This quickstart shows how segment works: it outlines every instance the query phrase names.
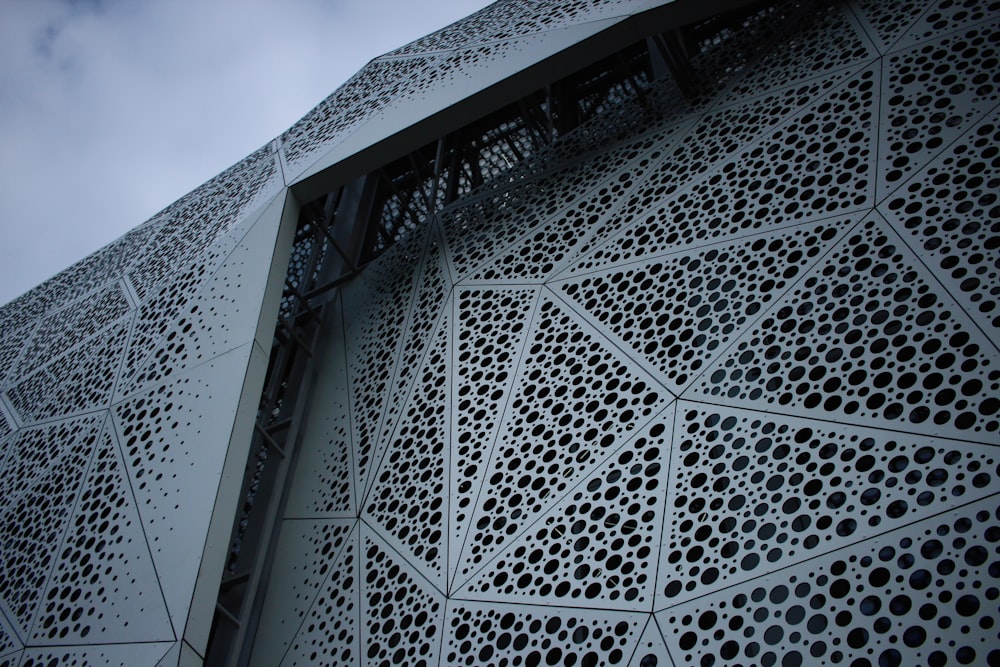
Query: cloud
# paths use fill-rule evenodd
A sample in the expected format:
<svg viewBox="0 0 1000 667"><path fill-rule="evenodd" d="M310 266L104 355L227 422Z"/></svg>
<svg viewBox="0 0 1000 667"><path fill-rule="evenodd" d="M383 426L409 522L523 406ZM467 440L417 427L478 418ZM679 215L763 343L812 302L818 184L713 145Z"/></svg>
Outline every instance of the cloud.
<svg viewBox="0 0 1000 667"><path fill-rule="evenodd" d="M0 304L6 302L134 227L176 199L280 134L370 59L469 14L487 3L464 1L421 3L387 0L290 0L280 3L257 0L221 2L132 2L125 0L10 0L0 4L0 205Z"/></svg>

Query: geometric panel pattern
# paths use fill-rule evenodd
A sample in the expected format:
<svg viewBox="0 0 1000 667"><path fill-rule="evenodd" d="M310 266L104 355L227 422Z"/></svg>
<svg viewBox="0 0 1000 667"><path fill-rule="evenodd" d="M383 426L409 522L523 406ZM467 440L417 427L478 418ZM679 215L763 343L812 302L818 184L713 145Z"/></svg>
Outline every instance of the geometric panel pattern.
<svg viewBox="0 0 1000 667"><path fill-rule="evenodd" d="M223 466L241 387L245 376L252 344L246 344L175 376L171 380L123 401L112 409L112 418L151 555L175 629L179 635L186 617L211 516L204 508L213 506L217 492L218 476ZM206 442L220 443L224 446L206 447Z"/></svg>
<svg viewBox="0 0 1000 667"><path fill-rule="evenodd" d="M996 663L1000 537L1000 412L998 104L994 45L999 8L985 3L857 2L782 2L744 23L696 62L700 73L726 62L703 98L679 102L669 81L644 102L661 105L644 124L613 110L554 142L507 178L496 177L443 210L369 267L344 291L343 338L324 342L345 364L327 364L320 378L348 377L328 411L312 405L330 435L310 441L297 475L306 481L283 525L283 550L301 544L294 569L281 575L286 601L271 588L251 663L270 664L271 642L291 647L284 660L301 664L340 654L350 664L892 665ZM324 526L344 519L347 497L357 497L357 552L325 588L301 562ZM316 485L315 461L334 461L354 488ZM459 49L466 35L459 26L427 38L442 49ZM396 56L412 65L434 55L415 47ZM303 590L322 591L304 617Z"/></svg>
<svg viewBox="0 0 1000 667"><path fill-rule="evenodd" d="M1000 76L993 65L1000 53L997 43L1000 24L987 22L947 32L936 39L895 51L883 59L883 74L886 79L882 115L885 121L880 127L879 197L884 198L906 178L959 136L973 122L1000 102Z"/></svg>
<svg viewBox="0 0 1000 667"><path fill-rule="evenodd" d="M497 420L507 399L530 318L537 298L537 288L516 287L503 289L460 288L455 290L457 321L455 325L453 353L454 362L451 419L452 427L450 513L449 521L451 543L458 543L462 538L482 482L485 466L498 424ZM449 572L453 572L460 556L460 550L454 549L449 552Z"/></svg>
<svg viewBox="0 0 1000 667"><path fill-rule="evenodd" d="M471 602L456 602L450 606L445 626L446 634L442 664L468 665L481 664L548 664L615 665L627 660L635 650L646 615L581 609L566 610L545 606L490 604Z"/></svg>
<svg viewBox="0 0 1000 667"><path fill-rule="evenodd" d="M124 237L0 309L0 535L4 544L0 567L0 664L40 665L61 664L157 665L182 636L247 366L278 227L278 216L261 217L262 206L284 188L270 145L216 177Z"/></svg>
<svg viewBox="0 0 1000 667"><path fill-rule="evenodd" d="M406 555L410 562L421 567L429 580L444 588L447 561L446 512L449 493L446 476L427 473L449 470L450 392L449 374L450 352L447 342L451 332L450 309L447 305L431 339L424 360L416 374L416 380L402 414L402 418L382 461L364 512L396 550Z"/></svg>
<svg viewBox="0 0 1000 667"><path fill-rule="evenodd" d="M507 172L484 160L485 183L419 225L340 290L317 365L319 377L285 514L251 661L255 664L441 665L997 664L1000 561L1000 226L998 142L1000 5L987 0L783 0L751 11L701 45L690 64L701 88L683 99L672 79L599 115ZM0 665L176 665L194 650L182 644L255 340L271 267L286 188L342 151L357 151L482 89L662 2L658 0L503 0L467 19L373 61L287 132L110 245L0 309Z"/></svg>
<svg viewBox="0 0 1000 667"><path fill-rule="evenodd" d="M104 420L103 416L92 416L21 430L11 440L5 457L0 506L0 524L6 545L0 565L0 577L8 619L17 629L19 636L27 637L39 605L42 601L48 574L58 557L59 544L67 528L95 446L99 441Z"/></svg>
<svg viewBox="0 0 1000 667"><path fill-rule="evenodd" d="M453 596L492 600L531 601L544 605L552 599L587 599L595 606L636 610L649 606L655 586L656 562L652 557L660 541L663 507L661 486L663 473L669 462L673 408L672 404L650 424L617 451L547 512L500 557L487 570L483 570Z"/></svg>
<svg viewBox="0 0 1000 667"><path fill-rule="evenodd" d="M324 406L322 419L311 420L308 425L309 429L303 436L303 442L321 441L323 446L304 446L300 448L300 472L290 492L286 513L287 517L306 518L316 516L355 517L356 513L355 485L352 460L355 454L351 447L350 428L350 410L344 346L331 345L326 349L327 356L318 362L324 368L313 391L313 399ZM327 333L329 340L343 339L342 321L338 318Z"/></svg>
<svg viewBox="0 0 1000 667"><path fill-rule="evenodd" d="M853 216L842 220L830 220L791 228L786 232L769 233L632 263L625 267L605 270L555 284L580 307L583 314L599 319L625 348L630 348L635 356L659 370L673 392L678 395L711 357L730 341L730 336L756 317L767 304L784 291L801 271L822 255L842 230L857 219ZM766 252L769 258L761 262L757 257ZM631 296L627 301L619 298L623 292ZM671 310L666 307L667 303L676 304Z"/></svg>
<svg viewBox="0 0 1000 667"><path fill-rule="evenodd" d="M332 647L334 638L343 633L356 637L358 600L355 589L360 579L357 573L358 551L357 521L333 520L319 523L300 521L290 523L282 535L275 562L275 577L270 594L284 597L281 604L271 604L266 607L272 614L262 619L264 625L273 629L274 640L261 649L267 653L256 658L270 664L312 664L318 659L319 653L314 653L316 646ZM353 605L338 603L338 595L351 595ZM328 617L333 610L345 620L336 623ZM351 662L345 654L340 653L345 665ZM345 645L340 651L348 652L352 647ZM274 614L280 608L282 614Z"/></svg>
<svg viewBox="0 0 1000 667"><path fill-rule="evenodd" d="M709 400L723 396L745 405L782 406L791 411L818 409L849 422L897 427L932 422L937 432L994 443L1000 426L997 413L1000 408L1000 359L994 346L876 213L861 223L753 327L700 378L694 393Z"/></svg>
<svg viewBox="0 0 1000 667"><path fill-rule="evenodd" d="M696 661L751 662L792 665L819 664L821 660L871 665L954 664L995 664L998 659L995 622L998 610L996 580L997 544L1000 539L1000 509L994 499L974 504L838 550L826 556L783 571L781 577L751 581L657 613L670 652Z"/></svg>
<svg viewBox="0 0 1000 667"><path fill-rule="evenodd" d="M163 633L169 626L166 608L143 532L141 518L130 493L126 472L117 443L109 429L105 428L97 443L60 551L57 556L34 623L32 643L81 643L88 637L119 641L173 640L172 633ZM66 619L74 619L70 626Z"/></svg>
<svg viewBox="0 0 1000 667"><path fill-rule="evenodd" d="M995 342L1000 330L1000 217L997 186L1000 182L1000 113L994 109L880 205L879 210L896 231L919 253L952 295L968 312L981 314L980 323Z"/></svg>
<svg viewBox="0 0 1000 667"><path fill-rule="evenodd" d="M445 596L428 582L408 561L378 538L378 534L361 525L361 550L363 561L361 565L361 636L369 665L391 663L424 666L437 664L440 647L440 632L445 612Z"/></svg>
<svg viewBox="0 0 1000 667"><path fill-rule="evenodd" d="M1000 451L993 447L868 428L863 434L849 426L680 401L674 451L670 467L674 483L666 495L670 518L665 524L660 567L662 604L673 604L757 575L880 533L894 526L920 519L942 506L973 501L995 492L1000 464ZM711 518L694 520L707 506Z"/></svg>
<svg viewBox="0 0 1000 667"><path fill-rule="evenodd" d="M674 251L686 246L720 240L871 207L874 200L873 173L876 142L871 131L878 113L878 68L872 64L826 93L817 95L758 140L742 146L740 151L719 163L687 187L666 198L656 190L633 205L628 217L634 221L567 271L575 273L619 265L635 259ZM777 165L774 156L785 156ZM610 222L618 227L615 216L610 218Z"/></svg>
<svg viewBox="0 0 1000 667"><path fill-rule="evenodd" d="M617 449L619 445L673 398L662 388L554 298L543 294L526 342L520 370L488 462L475 511L470 520L453 585L458 586L555 501Z"/></svg>

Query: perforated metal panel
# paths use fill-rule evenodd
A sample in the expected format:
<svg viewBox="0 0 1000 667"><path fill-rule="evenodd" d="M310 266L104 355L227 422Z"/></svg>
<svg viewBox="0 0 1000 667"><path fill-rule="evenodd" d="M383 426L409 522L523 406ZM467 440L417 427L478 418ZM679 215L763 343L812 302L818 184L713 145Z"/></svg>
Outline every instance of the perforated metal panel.
<svg viewBox="0 0 1000 667"><path fill-rule="evenodd" d="M253 664L437 665L988 664L1000 663L1000 480L1000 215L998 3L984 0L787 1L755 6L704 38L685 64L687 83L667 77L635 96L612 87L595 118L514 164L486 150L483 186L463 176L462 197L420 224L401 225L398 242L334 295L315 355L316 376L253 646ZM255 402L272 320L260 317L286 266L272 268L286 188L612 27L661 2L506 0L373 62L282 136L115 242L0 310L0 665L176 665L200 661L191 633L200 574L209 578L210 532L246 457L236 410ZM300 280L308 248L299 245L291 273Z"/></svg>
<svg viewBox="0 0 1000 667"><path fill-rule="evenodd" d="M205 544L258 322L278 229L274 207L262 207L284 189L271 147L260 150L106 248L0 309L0 542L0 665L155 665L176 664Z"/></svg>
<svg viewBox="0 0 1000 667"><path fill-rule="evenodd" d="M783 2L749 14L691 59L705 89L683 100L672 82L664 82L638 107L613 108L450 206L368 268L344 291L343 336L328 336L317 395L278 551L289 562L269 587L252 663L273 665L276 645L289 665L338 659L344 664L642 665L993 664L1000 660L1000 478L1000 361L997 308L1000 243L998 236L996 2ZM392 55L400 63L465 46L497 19L490 10ZM317 557L319 534L347 521L357 550Z"/></svg>

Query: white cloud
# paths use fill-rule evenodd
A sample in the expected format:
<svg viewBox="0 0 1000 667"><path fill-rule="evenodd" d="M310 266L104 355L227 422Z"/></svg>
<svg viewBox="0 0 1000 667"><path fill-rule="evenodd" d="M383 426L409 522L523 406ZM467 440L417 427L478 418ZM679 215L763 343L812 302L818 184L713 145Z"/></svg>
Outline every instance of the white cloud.
<svg viewBox="0 0 1000 667"><path fill-rule="evenodd" d="M133 2L126 0L6 0L0 10L0 305L126 232L190 190L281 133L372 58L467 15L488 3L474 0L420 3L391 0L194 1Z"/></svg>

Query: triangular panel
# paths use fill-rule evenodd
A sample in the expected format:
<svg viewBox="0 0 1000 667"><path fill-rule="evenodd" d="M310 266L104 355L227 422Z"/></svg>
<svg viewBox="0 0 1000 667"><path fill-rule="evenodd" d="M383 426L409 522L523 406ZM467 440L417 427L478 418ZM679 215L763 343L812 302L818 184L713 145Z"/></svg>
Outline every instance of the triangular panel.
<svg viewBox="0 0 1000 667"><path fill-rule="evenodd" d="M514 287L510 288L456 288L453 345L454 364L453 379L450 487L449 573L455 572L485 471L521 356L530 318L537 300L538 288Z"/></svg>
<svg viewBox="0 0 1000 667"><path fill-rule="evenodd" d="M450 465L451 309L450 304L441 316L415 378L415 383L372 486L363 515L387 541L441 590L445 590L448 544L447 527Z"/></svg>
<svg viewBox="0 0 1000 667"><path fill-rule="evenodd" d="M822 417L867 426L879 426L994 443L1000 426L996 414L1000 407L1000 355L876 213L857 227L781 300L773 305L765 315L692 385L686 395L771 411L814 416L822 409Z"/></svg>
<svg viewBox="0 0 1000 667"><path fill-rule="evenodd" d="M370 490L376 471L395 430L416 377L415 373L432 339L433 332L452 287L440 237L436 228L431 227L427 246L404 330L392 381L388 388L382 422L369 466L364 469L359 458L359 473L364 475L362 489Z"/></svg>
<svg viewBox="0 0 1000 667"><path fill-rule="evenodd" d="M518 605L453 600L449 602L441 665L473 664L528 664L613 665L625 662L634 652L648 614L546 606Z"/></svg>
<svg viewBox="0 0 1000 667"><path fill-rule="evenodd" d="M692 184L715 166L760 137L769 129L779 124L798 109L832 88L836 83L823 79L816 79L793 86L771 91L766 95L712 110L684 129L682 136L665 148L655 169L649 171L620 208L620 214L603 218L597 222L591 235L578 249L577 256L583 256L623 230L664 213L670 196Z"/></svg>
<svg viewBox="0 0 1000 667"><path fill-rule="evenodd" d="M171 641L174 636L124 465L109 421L95 447L93 457L64 537L33 625L31 644L97 644L113 642Z"/></svg>
<svg viewBox="0 0 1000 667"><path fill-rule="evenodd" d="M298 449L299 454L294 483L291 488L284 516L291 518L346 516L357 516L354 465L355 450L352 445L346 357L342 318L338 304L337 315L330 324L323 329L325 353L316 363L317 377L310 400L321 412L321 417L307 420Z"/></svg>
<svg viewBox="0 0 1000 667"><path fill-rule="evenodd" d="M179 667L184 641L179 641L174 643L170 649L166 653L156 665L156 667Z"/></svg>
<svg viewBox="0 0 1000 667"><path fill-rule="evenodd" d="M195 366L254 339L274 248L280 214L281 197L277 199L261 213L195 296L190 299L154 350L128 382L118 389L117 396L129 396L146 384L161 382L173 374Z"/></svg>
<svg viewBox="0 0 1000 667"><path fill-rule="evenodd" d="M910 25L908 30L893 46L894 51L932 40L942 34L962 29L981 22L995 19L997 14L997 5L991 0L965 0L958 2L951 0L929 0L922 5L928 9L919 18Z"/></svg>
<svg viewBox="0 0 1000 667"><path fill-rule="evenodd" d="M667 147L687 129L687 125L663 128L615 149L612 153L617 159L613 161L592 161L591 167L598 167L606 171L595 189L567 208L548 219L474 271L463 283L469 285L501 283L508 284L543 282L562 267L565 262L591 234L596 222L603 218L613 217L619 203L643 178L662 156Z"/></svg>
<svg viewBox="0 0 1000 667"><path fill-rule="evenodd" d="M282 185L277 169L277 161L268 144L171 205L148 224L158 224L158 231L125 277L140 299L136 329L126 356L122 376L123 386L142 368L165 335L217 269L225 257L229 255L257 219L255 213L263 203L274 196Z"/></svg>
<svg viewBox="0 0 1000 667"><path fill-rule="evenodd" d="M739 146L739 151L688 188L662 201L654 190L644 196L648 205L628 214L632 221L623 231L574 265L572 273L583 273L674 250L815 219L870 208L874 203L874 168L876 141L871 129L878 119L878 66L867 67L835 89L811 101L753 144Z"/></svg>
<svg viewBox="0 0 1000 667"><path fill-rule="evenodd" d="M113 415L127 470L157 572L175 630L182 628L187 614L211 516L210 508L214 507L221 472L226 457L237 407L246 375L251 348L250 343L176 376L168 383L145 391L116 406Z"/></svg>
<svg viewBox="0 0 1000 667"><path fill-rule="evenodd" d="M1000 657L996 642L996 544L1000 531L996 499L989 499L873 538L799 565L656 613L671 654L685 657L690 665L705 661L729 664L814 665L834 662L847 665L874 664L898 667L910 665L994 664Z"/></svg>
<svg viewBox="0 0 1000 667"><path fill-rule="evenodd" d="M564 218L572 206L593 191L606 187L608 182L630 167L645 170L647 154L652 152L654 158L673 138L680 127L672 126L605 152L587 158L572 166L560 165L560 170L511 185L502 185L443 211L440 216L450 267L456 282L465 280L479 267L483 266L519 239L525 239L531 245L529 233L543 223ZM626 178L627 186L623 183L616 191L620 192L633 184ZM568 232L572 238L585 229Z"/></svg>
<svg viewBox="0 0 1000 667"><path fill-rule="evenodd" d="M1000 101L1000 86L994 75L992 81L982 73L987 62L995 62L1000 53L996 45L1000 24L980 24L965 30L886 56L883 61L882 121L879 126L878 200L882 200L900 186L907 177L919 169Z"/></svg>
<svg viewBox="0 0 1000 667"><path fill-rule="evenodd" d="M463 550L462 563L455 575L456 585L464 582L522 529L594 468L673 399L669 392L550 294L545 292L534 317L516 383L492 455Z"/></svg>
<svg viewBox="0 0 1000 667"><path fill-rule="evenodd" d="M679 401L667 503L669 515L664 526L657 608L661 608L770 572L917 520L1000 491L1000 449L870 428L863 430L837 424Z"/></svg>
<svg viewBox="0 0 1000 667"><path fill-rule="evenodd" d="M17 411L23 422L30 423L71 414L105 409L109 407L133 323L133 315L127 315L105 329L54 359L48 364L9 389L6 394L11 404Z"/></svg>
<svg viewBox="0 0 1000 667"><path fill-rule="evenodd" d="M819 259L842 233L859 220L862 214L855 214L663 256L553 283L552 288L569 299L582 315L606 331L609 337L647 366L658 370L661 383L678 395L709 361L726 350L727 344L759 317L768 303L781 296L795 281L797 277Z"/></svg>
<svg viewBox="0 0 1000 667"><path fill-rule="evenodd" d="M924 0L854 0L855 11L866 30L875 42L880 53L885 54L916 19L927 10L928 3Z"/></svg>
<svg viewBox="0 0 1000 667"><path fill-rule="evenodd" d="M115 644L87 647L64 647L30 648L25 650L19 667L50 667L54 665L99 665L103 667L156 667L173 645L172 643L135 643L131 644Z"/></svg>
<svg viewBox="0 0 1000 667"><path fill-rule="evenodd" d="M438 664L441 637L444 633L445 597L425 580L421 574L382 541L362 523L363 574L361 634L366 665L382 665L390 662L411 664L415 667L429 667Z"/></svg>
<svg viewBox="0 0 1000 667"><path fill-rule="evenodd" d="M132 307L121 282L118 281L93 292L76 302L49 314L34 327L35 331L18 362L16 376L24 376L55 359L85 340L96 335L127 314Z"/></svg>
<svg viewBox="0 0 1000 667"><path fill-rule="evenodd" d="M6 660L8 665L16 665L20 657L18 653L16 658L11 658L12 655L24 648L21 641L13 627L9 625L4 614L0 612L0 666L4 665Z"/></svg>
<svg viewBox="0 0 1000 667"><path fill-rule="evenodd" d="M411 236L396 244L343 290L343 303L354 444L358 477L356 487L360 494L379 459L373 461L378 435L404 334L407 315L411 305L414 286L420 271L426 234Z"/></svg>
<svg viewBox="0 0 1000 667"><path fill-rule="evenodd" d="M359 528L357 520L328 522L286 521L283 527L279 557L285 565L283 579L271 585L254 648L251 664L260 666L328 664L357 665L359 652L357 648L360 578Z"/></svg>
<svg viewBox="0 0 1000 667"><path fill-rule="evenodd" d="M248 228L253 211L269 198L273 197L282 186L276 158L269 143L173 203L144 224L154 228L155 232L143 249L130 263L128 279L143 303L157 301L164 306L175 301L178 294L175 283L194 268L211 269L229 253ZM168 308L164 313L175 312Z"/></svg>
<svg viewBox="0 0 1000 667"><path fill-rule="evenodd" d="M672 405L592 472L453 596L457 598L543 604L582 604L593 607L652 612L656 579L656 555L659 550L674 413Z"/></svg>
<svg viewBox="0 0 1000 667"><path fill-rule="evenodd" d="M651 615L644 631L637 645L629 667L674 667L670 657L655 617Z"/></svg>
<svg viewBox="0 0 1000 667"><path fill-rule="evenodd" d="M63 535L72 512L89 463L107 413L19 431L9 444L0 485L0 530L4 547L0 552L0 594L19 635L27 638L35 610L41 599Z"/></svg>
<svg viewBox="0 0 1000 667"><path fill-rule="evenodd" d="M727 92L724 100L730 102L768 92L774 88L813 78L821 78L831 82L839 81L852 73L852 69L860 63L872 61L879 53L846 6L838 3L804 3L797 17L784 25L782 35L744 77L738 79Z"/></svg>
<svg viewBox="0 0 1000 667"><path fill-rule="evenodd" d="M879 210L936 275L953 296L996 344L1000 345L1000 213L997 207L997 187L1000 182L1000 162L997 158L997 148L1000 144L1000 113L994 111L884 201Z"/></svg>

